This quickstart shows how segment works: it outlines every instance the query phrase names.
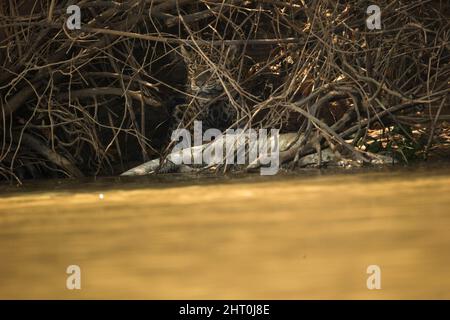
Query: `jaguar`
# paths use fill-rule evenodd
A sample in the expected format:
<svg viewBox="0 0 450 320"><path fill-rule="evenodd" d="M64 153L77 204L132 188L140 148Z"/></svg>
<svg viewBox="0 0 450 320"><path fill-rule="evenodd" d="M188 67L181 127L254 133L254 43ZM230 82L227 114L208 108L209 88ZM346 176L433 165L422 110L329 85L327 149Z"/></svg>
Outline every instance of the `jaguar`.
<svg viewBox="0 0 450 320"><path fill-rule="evenodd" d="M194 121L202 121L203 130L214 128L224 131L234 126L237 120L237 112L230 102L227 94L223 95L225 86L229 84L229 77L232 77L237 67L239 60L236 55L237 50L234 46L226 49L221 49L214 47L202 48L198 47L194 48L182 45L180 51L186 66L187 75L186 88L186 103L182 103L175 106L172 112L172 130L179 129L186 129L193 131Z"/></svg>

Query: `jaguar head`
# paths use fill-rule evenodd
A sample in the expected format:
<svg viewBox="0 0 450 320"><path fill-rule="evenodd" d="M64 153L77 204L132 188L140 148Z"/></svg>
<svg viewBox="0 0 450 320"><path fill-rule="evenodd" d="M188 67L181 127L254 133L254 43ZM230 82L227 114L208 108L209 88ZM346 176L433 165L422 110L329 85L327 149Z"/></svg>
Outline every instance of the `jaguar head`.
<svg viewBox="0 0 450 320"><path fill-rule="evenodd" d="M181 53L186 64L188 80L187 84L189 93L198 96L208 96L206 97L216 96L223 92L223 85L219 75L224 65L227 69L235 59L236 47L230 47L226 50L221 51L216 48L211 48L199 50L184 46L181 46Z"/></svg>

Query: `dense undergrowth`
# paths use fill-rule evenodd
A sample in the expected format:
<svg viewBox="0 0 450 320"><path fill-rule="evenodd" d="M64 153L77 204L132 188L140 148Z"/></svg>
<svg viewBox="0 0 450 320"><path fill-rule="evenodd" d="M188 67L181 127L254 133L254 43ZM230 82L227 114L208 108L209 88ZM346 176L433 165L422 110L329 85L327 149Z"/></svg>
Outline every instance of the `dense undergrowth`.
<svg viewBox="0 0 450 320"><path fill-rule="evenodd" d="M180 47L189 47L221 83L223 91L209 105L225 100L236 112L235 127L274 128L302 134L285 161L295 161L299 156L312 152L314 144L352 150L353 156L367 158L366 151L377 153L394 153L401 161L424 159L436 146L448 144L446 124L450 117L450 6L448 1L366 1L358 0L240 1L160 0L96 1L11 0L0 3L0 178L7 179L100 175L115 175L135 164L163 154L168 146L174 106L180 103L194 103L197 98L186 93L187 74ZM81 9L81 30L69 30L66 25L67 7L76 3ZM376 3L381 9L381 30L369 30L366 25L367 7ZM232 69L216 61L230 47L237 48Z"/></svg>

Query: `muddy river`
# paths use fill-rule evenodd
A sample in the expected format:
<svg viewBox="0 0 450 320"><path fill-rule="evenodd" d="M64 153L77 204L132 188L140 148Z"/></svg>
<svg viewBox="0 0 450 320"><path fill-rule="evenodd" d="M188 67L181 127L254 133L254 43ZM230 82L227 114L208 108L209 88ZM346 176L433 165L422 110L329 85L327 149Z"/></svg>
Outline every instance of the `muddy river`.
<svg viewBox="0 0 450 320"><path fill-rule="evenodd" d="M6 184L0 185L0 298L62 298L213 299L264 299L371 298L378 299L401 298L450 298L450 169L444 168L408 168L334 172L311 171L267 177L255 175L240 177L197 177L193 176L143 177L136 179L113 178L81 181L62 180L26 183L20 187ZM67 268L72 265L79 266L81 290L67 290ZM381 289L369 290L367 286L367 268L372 265L379 266Z"/></svg>

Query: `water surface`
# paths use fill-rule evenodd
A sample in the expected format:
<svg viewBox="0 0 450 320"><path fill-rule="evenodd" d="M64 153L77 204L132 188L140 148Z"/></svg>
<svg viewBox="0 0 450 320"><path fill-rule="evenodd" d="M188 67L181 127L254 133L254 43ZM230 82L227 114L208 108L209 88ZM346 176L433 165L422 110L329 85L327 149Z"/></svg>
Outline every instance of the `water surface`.
<svg viewBox="0 0 450 320"><path fill-rule="evenodd" d="M0 298L126 298L149 299L238 299L395 298L450 298L450 170L444 168L428 169L379 170L336 174L314 172L267 177L252 176L215 178L211 177L196 178L183 176L155 177L127 180L113 179L27 183L21 187L0 185ZM66 268L70 265L80 265L82 275L82 290L66 290ZM382 290L368 290L366 269L370 265L379 265L382 272Z"/></svg>

